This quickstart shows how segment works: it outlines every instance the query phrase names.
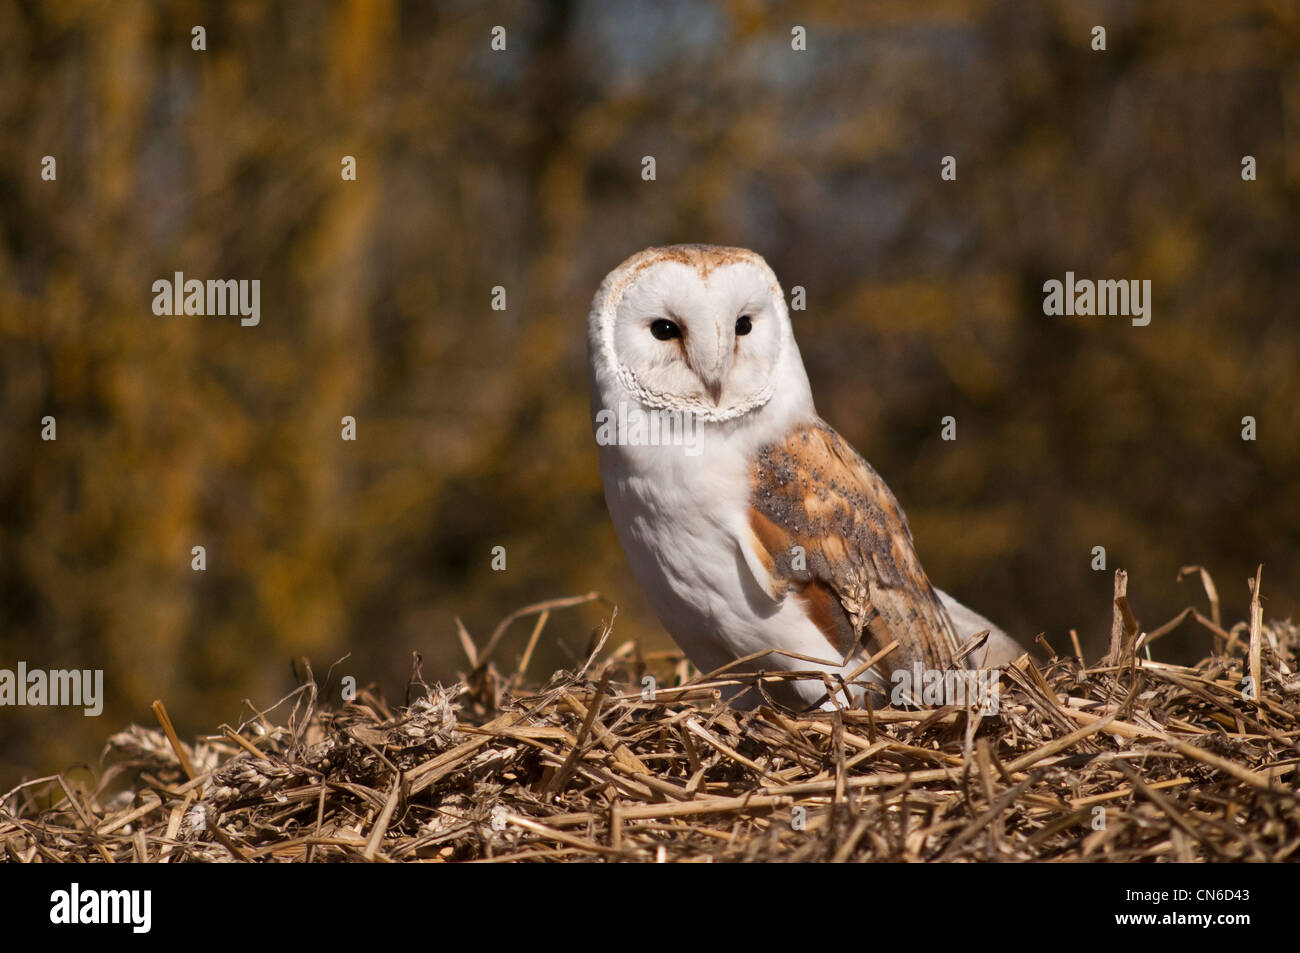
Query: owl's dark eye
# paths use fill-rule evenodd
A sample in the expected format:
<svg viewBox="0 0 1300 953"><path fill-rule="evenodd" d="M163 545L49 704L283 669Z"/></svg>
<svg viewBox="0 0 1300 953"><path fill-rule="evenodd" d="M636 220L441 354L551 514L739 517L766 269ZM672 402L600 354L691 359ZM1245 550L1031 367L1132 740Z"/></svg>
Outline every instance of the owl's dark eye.
<svg viewBox="0 0 1300 953"><path fill-rule="evenodd" d="M651 323L650 329L653 336L657 339L663 341L681 337L681 331L677 324L672 321L665 319L658 319Z"/></svg>
<svg viewBox="0 0 1300 953"><path fill-rule="evenodd" d="M748 334L752 329L752 323L750 315L742 315L737 320L735 326L735 334L739 336Z"/></svg>

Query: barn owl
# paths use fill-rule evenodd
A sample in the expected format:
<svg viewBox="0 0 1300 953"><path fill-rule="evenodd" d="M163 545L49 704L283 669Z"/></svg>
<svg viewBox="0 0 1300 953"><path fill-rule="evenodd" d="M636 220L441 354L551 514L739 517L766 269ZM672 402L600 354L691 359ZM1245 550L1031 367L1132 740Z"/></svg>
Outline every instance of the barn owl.
<svg viewBox="0 0 1300 953"><path fill-rule="evenodd" d="M818 671L832 677L769 683L777 701L805 706L860 703L865 692L890 683L891 672L997 665L1020 653L1017 645L993 625L932 586L917 557L905 516L882 478L817 414L780 285L763 258L746 249L699 245L648 248L626 260L606 277L595 296L588 320L589 365L594 427L606 502L630 566L662 623L695 665L705 673L759 652L776 650L744 670ZM988 628L991 637L971 659L953 659L964 639ZM859 669L895 639L899 645L867 672ZM752 690L736 703L751 706L761 700Z"/></svg>

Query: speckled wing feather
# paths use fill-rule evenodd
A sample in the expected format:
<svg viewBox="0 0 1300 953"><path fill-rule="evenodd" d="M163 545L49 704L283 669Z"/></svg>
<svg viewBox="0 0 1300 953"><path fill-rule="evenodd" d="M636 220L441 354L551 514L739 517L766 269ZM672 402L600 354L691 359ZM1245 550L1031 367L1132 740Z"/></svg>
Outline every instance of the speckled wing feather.
<svg viewBox="0 0 1300 953"><path fill-rule="evenodd" d="M897 639L901 645L881 663L882 674L920 661L924 667L941 670L951 667L957 641L955 629L919 562L905 517L883 479L833 430L821 420L795 429L785 440L763 447L753 464L749 522L758 559L769 574L773 598L796 598L840 656L867 657ZM803 561L795 547L802 547Z"/></svg>

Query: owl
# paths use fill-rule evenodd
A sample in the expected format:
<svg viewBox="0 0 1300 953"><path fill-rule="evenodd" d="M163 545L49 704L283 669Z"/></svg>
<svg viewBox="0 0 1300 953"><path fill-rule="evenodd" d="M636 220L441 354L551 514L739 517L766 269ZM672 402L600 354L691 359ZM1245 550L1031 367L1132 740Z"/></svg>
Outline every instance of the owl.
<svg viewBox="0 0 1300 953"><path fill-rule="evenodd" d="M797 707L862 704L862 695L890 685L893 673L997 665L1019 654L1019 647L995 626L933 587L922 568L903 512L881 476L817 414L781 287L763 258L747 249L700 245L649 248L629 258L606 277L595 296L587 324L593 424L606 503L631 568L662 623L695 666L706 673L757 654L740 671L814 671L825 676L764 682L773 699ZM972 658L955 658L965 639L986 629L991 636ZM762 695L754 688L732 700L742 707L758 704ZM868 669L863 666L896 641L898 645Z"/></svg>

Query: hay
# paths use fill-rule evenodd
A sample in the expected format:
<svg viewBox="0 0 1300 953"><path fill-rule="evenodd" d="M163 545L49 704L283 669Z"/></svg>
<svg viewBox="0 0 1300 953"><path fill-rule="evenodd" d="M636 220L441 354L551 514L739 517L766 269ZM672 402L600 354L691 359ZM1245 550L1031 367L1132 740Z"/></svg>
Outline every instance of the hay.
<svg viewBox="0 0 1300 953"><path fill-rule="evenodd" d="M1150 634L1138 631L1123 578L1117 578L1112 651L1090 668L1073 652L1038 666L1025 656L1003 672L999 714L986 718L958 706L798 713L768 707L741 713L719 701L719 692L760 678L724 673L642 697L646 669L672 672L674 659L643 658L631 643L603 654L612 621L585 665L529 692L520 685L549 613L594 596L530 606L506 619L481 651L460 627L472 671L453 687L426 686L415 664L411 705L395 710L367 690L336 711L323 708L311 679L274 708L187 746L176 735L161 703L155 707L162 730L134 726L111 737L94 787L80 790L68 774L28 782L0 797L0 841L13 861L535 861L568 860L703 861L1286 860L1300 850L1300 676L1296 676L1300 634L1290 622L1263 623L1256 583L1250 620L1225 631L1219 624L1217 595L1204 575L1212 617L1191 609ZM1189 617L1211 634L1216 653L1190 668L1150 660L1150 644ZM537 615L524 660L507 679L490 660L511 620ZM1243 678L1255 672L1259 700L1243 696Z"/></svg>

